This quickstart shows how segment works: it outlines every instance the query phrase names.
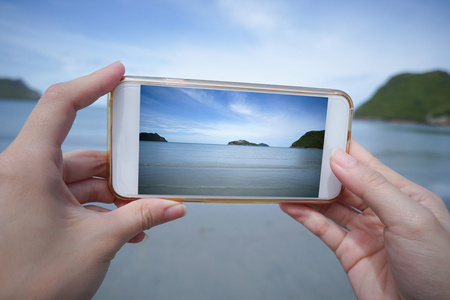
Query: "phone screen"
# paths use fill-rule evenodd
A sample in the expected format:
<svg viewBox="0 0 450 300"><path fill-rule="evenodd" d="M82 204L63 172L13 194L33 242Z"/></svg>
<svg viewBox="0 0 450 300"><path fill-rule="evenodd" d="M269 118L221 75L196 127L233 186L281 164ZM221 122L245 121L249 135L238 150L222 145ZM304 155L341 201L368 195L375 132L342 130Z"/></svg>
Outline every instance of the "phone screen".
<svg viewBox="0 0 450 300"><path fill-rule="evenodd" d="M264 197L300 197L315 198L319 196L319 189L327 114L328 97L275 93L145 85L140 86L139 155L138 194Z"/></svg>

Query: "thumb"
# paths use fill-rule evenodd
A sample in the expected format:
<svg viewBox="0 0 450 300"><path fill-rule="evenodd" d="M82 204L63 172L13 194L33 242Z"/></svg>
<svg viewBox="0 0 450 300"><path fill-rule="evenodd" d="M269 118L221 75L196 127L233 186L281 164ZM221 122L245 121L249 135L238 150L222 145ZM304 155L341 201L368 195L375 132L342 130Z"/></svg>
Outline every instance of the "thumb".
<svg viewBox="0 0 450 300"><path fill-rule="evenodd" d="M427 211L425 207L414 200L407 195L398 187L385 178L382 174L362 164L341 149L337 149L333 153L330 161L332 170L336 176L347 189L360 198L375 212L385 226L395 225L399 222L403 223L418 217Z"/></svg>
<svg viewBox="0 0 450 300"><path fill-rule="evenodd" d="M121 246L138 234L155 226L183 217L186 213L186 208L182 203L173 201L154 198L150 199L141 199L133 201L114 210L105 215L106 219L106 225L110 234Z"/></svg>

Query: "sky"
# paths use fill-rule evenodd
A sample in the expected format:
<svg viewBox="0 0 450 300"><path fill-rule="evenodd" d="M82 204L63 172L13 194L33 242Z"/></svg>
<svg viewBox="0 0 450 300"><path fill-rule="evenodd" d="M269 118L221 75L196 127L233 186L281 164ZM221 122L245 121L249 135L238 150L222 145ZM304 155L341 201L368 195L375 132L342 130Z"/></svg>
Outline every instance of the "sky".
<svg viewBox="0 0 450 300"><path fill-rule="evenodd" d="M368 100L391 76L405 72L425 72L438 69L450 72L450 1L439 0L375 0L371 1L259 0L137 0L133 1L117 0L81 1L44 0L36 1L0 1L0 77L20 78L42 93L52 84L84 75L120 59L125 64L128 74L195 79L218 80L341 89L348 93L357 106Z"/></svg>
<svg viewBox="0 0 450 300"><path fill-rule="evenodd" d="M201 89L151 86L141 86L140 132L146 132L157 133L169 142L180 142L218 144L228 144L228 142L243 139L253 143L264 143L271 146L288 147L308 131L325 129L328 98L293 95Z"/></svg>

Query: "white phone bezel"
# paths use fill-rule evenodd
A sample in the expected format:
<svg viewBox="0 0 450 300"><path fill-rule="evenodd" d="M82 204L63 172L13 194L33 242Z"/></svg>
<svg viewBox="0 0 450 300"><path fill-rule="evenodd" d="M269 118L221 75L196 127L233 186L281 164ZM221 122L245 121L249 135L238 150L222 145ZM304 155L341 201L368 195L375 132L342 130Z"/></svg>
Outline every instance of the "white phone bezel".
<svg viewBox="0 0 450 300"><path fill-rule="evenodd" d="M132 199L144 197L157 197L182 201L219 202L264 202L268 203L293 202L326 202L334 200L342 192L342 186L331 170L329 162L332 151L337 148L348 150L348 145L350 138L353 104L349 96L343 92L336 90L318 89L234 83L147 77L125 77L119 85L110 93L108 101L109 119L108 145L110 160L110 187L117 196L126 199ZM316 97L328 97L328 104L319 193L319 197L315 198L265 197L242 197L171 195L139 195L138 191L140 100L140 84L166 86L224 89L278 93L299 94Z"/></svg>

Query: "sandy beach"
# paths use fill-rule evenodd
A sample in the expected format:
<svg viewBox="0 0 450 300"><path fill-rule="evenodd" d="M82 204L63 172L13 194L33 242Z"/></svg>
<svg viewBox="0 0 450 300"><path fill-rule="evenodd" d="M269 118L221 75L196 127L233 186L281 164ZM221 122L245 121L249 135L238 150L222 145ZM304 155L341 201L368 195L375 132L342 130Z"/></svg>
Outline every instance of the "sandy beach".
<svg viewBox="0 0 450 300"><path fill-rule="evenodd" d="M125 245L114 259L104 282L94 299L290 299L354 299L353 292L339 263L332 252L317 238L281 211L277 205L267 204L194 204L188 204L188 214L183 218L174 222L153 228L148 231L149 241L136 245ZM408 124L398 124L357 120L353 124L353 136L385 163L408 178L439 194L449 207L450 201L450 188L447 183L450 176L450 128ZM86 148L101 150L106 149L106 107L91 107L78 113L78 117L73 129L63 146L64 151ZM33 106L33 102L0 101L0 151L4 150L17 134Z"/></svg>

